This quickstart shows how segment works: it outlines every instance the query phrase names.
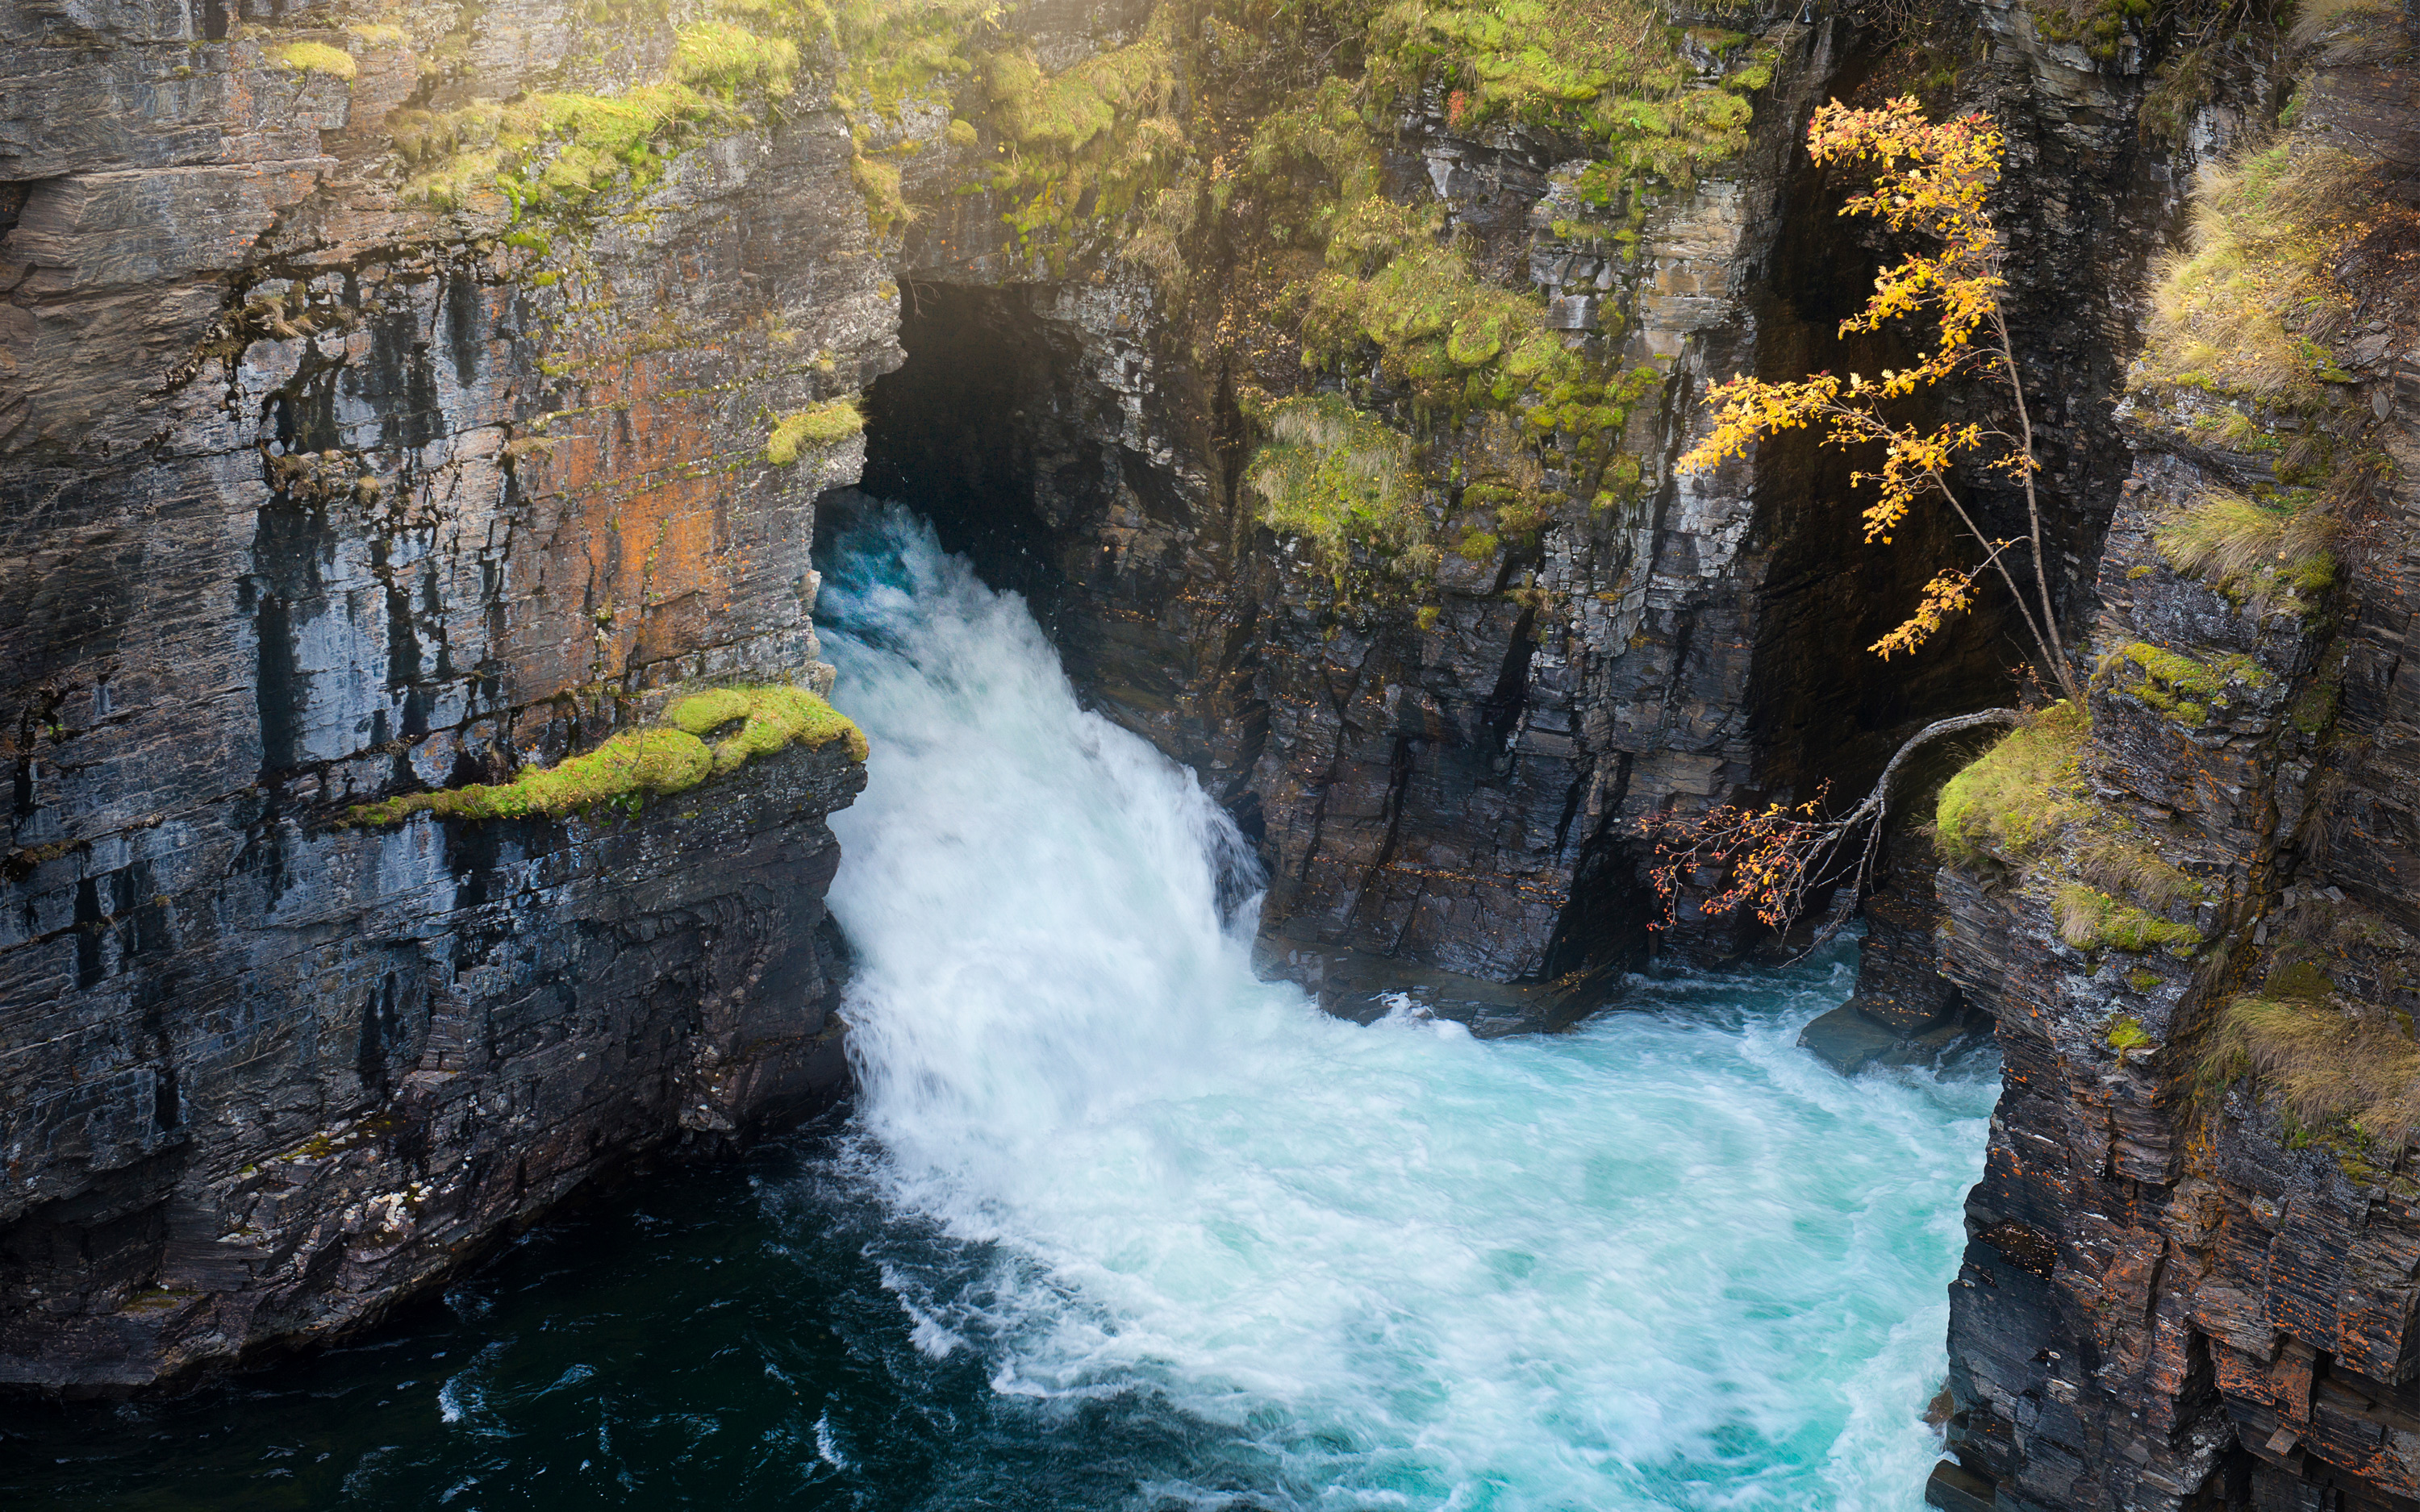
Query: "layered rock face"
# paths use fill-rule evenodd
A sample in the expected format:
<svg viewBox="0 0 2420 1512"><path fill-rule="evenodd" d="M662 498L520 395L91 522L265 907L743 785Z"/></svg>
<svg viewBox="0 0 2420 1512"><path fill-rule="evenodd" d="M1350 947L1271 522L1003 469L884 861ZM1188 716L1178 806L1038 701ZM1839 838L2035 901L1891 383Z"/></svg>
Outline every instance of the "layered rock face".
<svg viewBox="0 0 2420 1512"><path fill-rule="evenodd" d="M1985 824L1984 855L1941 872L1947 973L1994 1012L2009 1071L1983 1179L1967 1204L1972 1242L1951 1295L1952 1449L1931 1491L1948 1508L2408 1507L2420 1498L2420 1222L2410 1168L2412 1087L2420 1084L2410 964L2420 943L2410 800L2414 691L2408 656L2420 368L2412 352L2415 123L2406 19L2357 8L2306 20L2293 131L2211 188L2198 260L2170 273L2127 408L2136 456L2101 568L2090 727L2068 747L2069 776L2035 792L2071 839Z"/></svg>
<svg viewBox="0 0 2420 1512"><path fill-rule="evenodd" d="M0 86L1 262L0 449L8 535L0 556L0 727L13 782L0 924L0 1382L70 1392L133 1385L262 1343L354 1324L596 1173L670 1140L700 1146L827 1098L844 1072L829 1011L836 949L819 901L839 857L825 821L863 781L844 743L786 747L700 782L696 766L607 780L582 810L349 824L352 806L393 794L505 780L655 722L673 689L710 683L821 683L808 554L817 490L854 476L861 442L838 437L782 468L765 463L768 422L846 393L896 360L892 294L874 256L845 126L827 110L775 112L734 90L679 98L693 138L632 170L659 175L641 200L570 183L509 203L493 156L463 168L508 99L541 99L576 135L583 103L663 72L674 32L587 26L561 5L239 10L215 4L10 8Z"/></svg>

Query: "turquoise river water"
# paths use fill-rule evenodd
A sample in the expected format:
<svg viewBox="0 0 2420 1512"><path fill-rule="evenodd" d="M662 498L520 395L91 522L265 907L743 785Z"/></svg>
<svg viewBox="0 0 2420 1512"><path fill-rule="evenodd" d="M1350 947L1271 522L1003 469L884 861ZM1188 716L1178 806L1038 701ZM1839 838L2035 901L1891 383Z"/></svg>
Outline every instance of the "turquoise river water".
<svg viewBox="0 0 2420 1512"><path fill-rule="evenodd" d="M1854 948L1782 971L1667 975L1570 1033L1481 1041L1411 1003L1368 1027L1331 1018L1250 970L1246 852L1190 776L1079 705L1021 600L989 592L904 510L870 509L833 547L820 609L844 707L874 739L868 791L834 821L846 857L830 900L860 957L847 1009L862 1089L846 1110L736 1168L662 1172L611 1191L525 1236L476 1274L355 1341L160 1402L0 1409L0 1505L89 1508L601 1507L1603 1512L1633 1508L1914 1509L1938 1441L1920 1415L1942 1377L1946 1299L1997 1080L1988 1061L1843 1080L1794 1046L1800 1026L1847 995Z"/></svg>

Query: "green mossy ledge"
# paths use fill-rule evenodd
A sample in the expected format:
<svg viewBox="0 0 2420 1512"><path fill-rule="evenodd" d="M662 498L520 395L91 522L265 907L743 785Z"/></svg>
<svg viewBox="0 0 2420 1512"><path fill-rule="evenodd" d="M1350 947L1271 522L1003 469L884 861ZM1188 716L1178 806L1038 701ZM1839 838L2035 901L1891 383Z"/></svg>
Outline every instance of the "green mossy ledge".
<svg viewBox="0 0 2420 1512"><path fill-rule="evenodd" d="M852 395L825 402L782 418L768 433L764 458L773 466L792 467L807 448L828 449L863 431L863 417Z"/></svg>
<svg viewBox="0 0 2420 1512"><path fill-rule="evenodd" d="M398 796L349 810L345 824L365 826L396 825L420 812L476 820L563 817L602 804L641 802L646 795L674 795L793 744L817 749L843 741L852 761L863 762L870 748L857 726L811 691L789 686L716 687L673 702L662 724L613 735L595 749L546 768L523 768L510 783L475 785Z"/></svg>
<svg viewBox="0 0 2420 1512"><path fill-rule="evenodd" d="M2055 897L2055 918L2061 938L2074 948L2086 950L2117 950L2140 953L2162 948L2180 957L2191 957L2206 941L2195 927L2171 920L2126 903L2096 888L2078 883L2062 886Z"/></svg>
<svg viewBox="0 0 2420 1512"><path fill-rule="evenodd" d="M1943 858L1953 865L1974 863L1986 855L2009 866L2021 866L2048 853L2086 813L2080 758L2092 727L2086 711L2063 702L2036 715L1944 783L1934 815L1936 846Z"/></svg>

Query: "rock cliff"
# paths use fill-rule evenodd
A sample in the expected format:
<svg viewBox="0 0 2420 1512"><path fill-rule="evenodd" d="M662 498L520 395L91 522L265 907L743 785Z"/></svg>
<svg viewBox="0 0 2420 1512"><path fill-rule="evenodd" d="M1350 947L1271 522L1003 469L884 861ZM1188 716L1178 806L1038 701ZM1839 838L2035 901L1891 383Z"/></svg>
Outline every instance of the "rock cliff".
<svg viewBox="0 0 2420 1512"><path fill-rule="evenodd" d="M1931 1495L1944 1508L2407 1507L2420 1495L2420 1341L2413 1329L2420 1243L2410 1168L2415 1053L2408 964L2415 949L2407 650L2412 524L2414 168L2420 168L2406 18L2380 8L2312 8L2282 44L2295 90L2283 134L2250 137L2198 193L2193 255L2163 270L2122 409L2133 459L2101 564L2089 717L2044 718L1954 783L1941 814L1957 862L1941 872L1944 970L1995 1015L2008 1072L1984 1179L1967 1203L1971 1244L1952 1294L1952 1449Z"/></svg>
<svg viewBox="0 0 2420 1512"><path fill-rule="evenodd" d="M2098 665L2090 715L2045 715L1980 767L1938 876L1922 835L1895 834L1855 1012L1902 1037L1993 1015L2009 1077L1953 1309L1951 1446L1933 1498L1955 1507L2402 1505L2414 1260L2394 1117L2306 1072L2313 1014L2366 1087L2406 1040L2402 637L2411 299L2381 271L2376 306L2283 330L2290 380L2243 377L2154 259L2232 190L2298 77L2291 129L2409 185L2408 74L2383 11L2145 21L2128 6L1652 9L1611 0L1473 8L894 0L290 5L15 5L0 80L1 736L15 779L0 920L0 1382L61 1392L115 1389L361 1322L580 1183L650 1148L713 1149L827 1097L842 1076L826 817L863 779L849 731L765 688L830 689L810 620L817 496L856 480L924 508L993 580L1029 594L1087 699L1202 774L1269 865L1268 960L1326 989L1394 969L1447 974L1526 1023L1644 952L1641 815L1860 788L1926 718L2009 700L2010 625L1987 603L1909 668L1865 656L1952 545L1946 532L1862 548L1843 456L1798 442L1708 475L1676 476L1711 379L1890 363L1898 337L1837 337L1889 247L1834 214L1844 191L1798 145L1814 102L1923 88L1941 108L1988 108L2009 136L2010 305L2041 435L2061 610ZM2342 538L2180 528L2226 494L2264 532L2341 480ZM1721 952L1741 938L1684 905L1679 945ZM2011 794L2048 831L1993 828ZM1988 526L2020 508L1978 482Z"/></svg>
<svg viewBox="0 0 2420 1512"><path fill-rule="evenodd" d="M828 1011L835 959L819 900L838 856L823 818L862 782L846 741L771 740L737 771L662 717L674 691L708 685L820 684L807 552L817 490L854 476L861 442L847 434L778 467L765 460L776 416L809 413L896 361L892 292L872 247L845 124L758 78L783 57L692 60L694 33L595 24L562 6L244 8L209 5L10 6L0 85L0 738L13 780L0 926L0 1381L68 1392L131 1386L270 1341L358 1323L591 1176L667 1141L705 1144L830 1095L843 1070ZM620 129L606 103L671 70L652 130L606 161L644 194L605 187L595 139ZM364 817L366 801L437 788L489 797L488 817ZM508 181L496 166L515 132L552 182Z"/></svg>

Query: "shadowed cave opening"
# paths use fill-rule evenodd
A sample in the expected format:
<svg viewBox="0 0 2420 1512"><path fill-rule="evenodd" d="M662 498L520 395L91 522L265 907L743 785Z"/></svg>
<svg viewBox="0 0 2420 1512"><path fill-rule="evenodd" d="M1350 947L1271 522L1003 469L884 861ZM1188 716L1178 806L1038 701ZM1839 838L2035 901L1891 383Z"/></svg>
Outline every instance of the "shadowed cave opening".
<svg viewBox="0 0 2420 1512"><path fill-rule="evenodd" d="M1038 484L1047 481L1056 495L1082 495L1088 481L1063 412L1076 401L1065 378L1079 358L1070 343L1033 315L1020 291L914 283L903 285L902 344L908 355L904 366L871 384L865 394L867 456L861 486L865 493L908 503L932 521L945 549L969 556L985 583L1024 594L1037 619L1056 640L1066 577L1050 530L1036 509Z"/></svg>

